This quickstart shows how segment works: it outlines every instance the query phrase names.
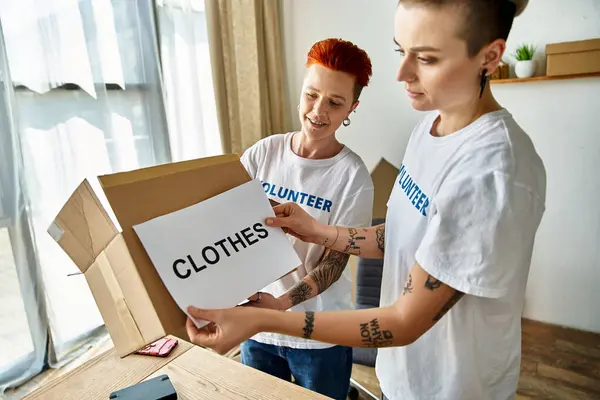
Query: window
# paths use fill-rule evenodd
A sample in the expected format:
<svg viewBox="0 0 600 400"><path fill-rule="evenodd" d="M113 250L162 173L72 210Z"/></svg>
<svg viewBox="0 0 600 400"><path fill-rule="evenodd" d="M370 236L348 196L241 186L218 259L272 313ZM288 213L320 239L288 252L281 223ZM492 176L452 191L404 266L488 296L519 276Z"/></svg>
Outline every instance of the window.
<svg viewBox="0 0 600 400"><path fill-rule="evenodd" d="M75 187L85 178L179 160L221 153L202 0L189 0L156 4L151 0L20 0L0 3L0 19L4 40L0 43L2 83L8 90L0 107L1 116L0 147L3 163L10 163L10 172L3 164L0 173L0 340L2 348L12 347L0 355L0 390L35 375L42 367L59 366L79 351L92 332L103 332L102 320L85 280L70 259L47 233L47 228ZM157 14L163 29L158 29L155 19Z"/></svg>
<svg viewBox="0 0 600 400"><path fill-rule="evenodd" d="M29 328L15 263L9 231L9 226L0 227L0 293L2 293L3 300L0 305L0 340L2 343L2 352L0 352L0 371L6 371L17 362L24 359L34 352L34 347Z"/></svg>

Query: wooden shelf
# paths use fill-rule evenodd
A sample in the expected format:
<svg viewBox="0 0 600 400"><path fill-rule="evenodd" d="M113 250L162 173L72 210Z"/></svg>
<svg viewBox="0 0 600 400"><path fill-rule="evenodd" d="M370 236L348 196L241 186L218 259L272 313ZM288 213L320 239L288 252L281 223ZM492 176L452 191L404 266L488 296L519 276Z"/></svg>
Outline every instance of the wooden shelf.
<svg viewBox="0 0 600 400"><path fill-rule="evenodd" d="M498 79L490 80L491 84L519 83L530 82L542 81L559 80L572 79L592 77L600 77L600 72L595 73L581 74L572 75L550 76L538 76L530 78L518 78Z"/></svg>

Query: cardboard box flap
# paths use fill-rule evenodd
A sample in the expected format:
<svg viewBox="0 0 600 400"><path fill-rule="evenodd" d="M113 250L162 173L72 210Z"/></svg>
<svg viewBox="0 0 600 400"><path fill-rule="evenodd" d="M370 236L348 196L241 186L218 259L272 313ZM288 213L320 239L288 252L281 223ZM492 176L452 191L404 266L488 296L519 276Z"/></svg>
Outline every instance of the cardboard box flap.
<svg viewBox="0 0 600 400"><path fill-rule="evenodd" d="M104 321L108 329L112 340L115 345L118 354L122 357L145 346L147 343L144 339L127 304L125 297L109 261L105 253L103 251L98 257L96 261L89 269L85 275L98 307Z"/></svg>
<svg viewBox="0 0 600 400"><path fill-rule="evenodd" d="M596 39L593 39L577 41L567 42L548 44L546 47L546 54L555 54L577 52L589 51L596 50L600 50L600 38Z"/></svg>
<svg viewBox="0 0 600 400"><path fill-rule="evenodd" d="M118 235L106 248L104 253L120 289L123 298L127 300L127 304L128 313L132 316L145 344L148 344L166 335L147 292L125 242L122 235Z"/></svg>
<svg viewBox="0 0 600 400"><path fill-rule="evenodd" d="M235 154L226 155L169 164L109 175L100 176L99 180L108 201L124 233L130 230L133 225L145 222L153 218L173 212L205 200L250 180L249 176Z"/></svg>
<svg viewBox="0 0 600 400"><path fill-rule="evenodd" d="M91 187L90 182L86 179L76 189L61 210L47 231L74 262L81 271L85 273L102 251L119 233Z"/></svg>
<svg viewBox="0 0 600 400"><path fill-rule="evenodd" d="M167 176L178 173L232 162L239 161L239 157L234 154L226 154L228 155L216 156L180 162L163 164L151 167L130 171L101 176L99 179L103 188L107 188L117 186L124 185L150 179Z"/></svg>

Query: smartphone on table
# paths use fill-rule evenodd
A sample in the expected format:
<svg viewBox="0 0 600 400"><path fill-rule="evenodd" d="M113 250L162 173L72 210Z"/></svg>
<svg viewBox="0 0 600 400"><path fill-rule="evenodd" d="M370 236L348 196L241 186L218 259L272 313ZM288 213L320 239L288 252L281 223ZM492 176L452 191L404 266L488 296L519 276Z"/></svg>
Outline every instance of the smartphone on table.
<svg viewBox="0 0 600 400"><path fill-rule="evenodd" d="M149 344L143 348L136 351L135 350L135 354L146 355L152 356L165 357L175 348L178 343L177 339L165 337L154 342Z"/></svg>

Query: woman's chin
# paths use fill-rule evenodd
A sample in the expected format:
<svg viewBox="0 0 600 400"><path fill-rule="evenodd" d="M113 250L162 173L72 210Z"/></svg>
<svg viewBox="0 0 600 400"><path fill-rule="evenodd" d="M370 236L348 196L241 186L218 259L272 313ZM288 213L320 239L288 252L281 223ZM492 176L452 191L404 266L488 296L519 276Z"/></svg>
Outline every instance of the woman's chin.
<svg viewBox="0 0 600 400"><path fill-rule="evenodd" d="M307 137L312 140L321 140L335 134L335 130L333 132L329 126L325 127L316 128L312 126L308 125L304 125L302 130Z"/></svg>
<svg viewBox="0 0 600 400"><path fill-rule="evenodd" d="M426 101L423 100L425 99L412 99L411 97L410 102L412 108L418 111L431 111L435 109L430 102Z"/></svg>

